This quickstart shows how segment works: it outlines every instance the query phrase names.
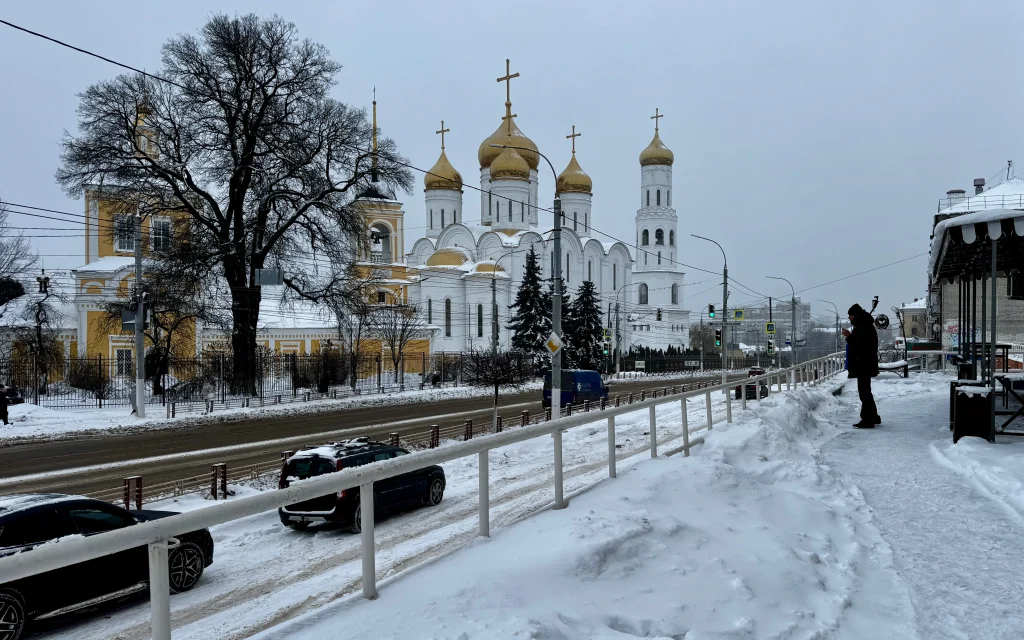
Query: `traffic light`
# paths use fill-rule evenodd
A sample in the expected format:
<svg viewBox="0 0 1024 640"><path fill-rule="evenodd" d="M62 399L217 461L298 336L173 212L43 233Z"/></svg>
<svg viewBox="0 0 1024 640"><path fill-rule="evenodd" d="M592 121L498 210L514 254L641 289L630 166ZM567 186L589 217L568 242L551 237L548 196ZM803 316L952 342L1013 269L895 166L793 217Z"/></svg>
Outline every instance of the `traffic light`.
<svg viewBox="0 0 1024 640"><path fill-rule="evenodd" d="M715 346L721 346L722 344L722 332L720 329L716 329L715 332Z"/></svg>
<svg viewBox="0 0 1024 640"><path fill-rule="evenodd" d="M714 318L715 316L715 306L711 304L708 305L708 310L709 318Z"/></svg>
<svg viewBox="0 0 1024 640"><path fill-rule="evenodd" d="M774 345L773 341L769 339L767 342L767 354L771 356L774 352Z"/></svg>

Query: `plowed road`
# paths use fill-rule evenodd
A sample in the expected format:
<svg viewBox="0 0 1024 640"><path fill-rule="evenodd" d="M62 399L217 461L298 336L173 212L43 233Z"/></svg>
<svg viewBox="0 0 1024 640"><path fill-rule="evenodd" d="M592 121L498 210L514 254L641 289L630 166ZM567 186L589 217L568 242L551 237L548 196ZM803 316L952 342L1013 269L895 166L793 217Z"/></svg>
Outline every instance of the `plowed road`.
<svg viewBox="0 0 1024 640"><path fill-rule="evenodd" d="M273 416L227 423L212 423L118 435L104 434L84 434L73 439L11 444L0 449L0 494L35 492L85 493L118 487L125 476L142 475L146 486L210 472L210 464L224 462L231 469L273 459L283 451L366 434L386 439L388 433L398 432L405 440L428 431L431 424L453 427L472 419L475 424L489 424L493 400L489 396L436 402L348 409L309 415ZM532 391L500 397L499 414L509 420L527 409L534 415L541 411L540 391ZM649 379L613 384L609 390L612 396L684 384L691 385L699 379L669 381Z"/></svg>

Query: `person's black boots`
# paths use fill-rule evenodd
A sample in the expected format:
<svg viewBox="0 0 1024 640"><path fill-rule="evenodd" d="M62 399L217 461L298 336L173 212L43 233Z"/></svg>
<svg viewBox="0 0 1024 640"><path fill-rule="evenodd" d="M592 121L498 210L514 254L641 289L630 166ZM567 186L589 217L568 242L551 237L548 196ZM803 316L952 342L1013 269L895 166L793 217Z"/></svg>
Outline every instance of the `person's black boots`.
<svg viewBox="0 0 1024 640"><path fill-rule="evenodd" d="M854 424L852 427L860 429L871 429L875 427L875 423L866 421L862 421Z"/></svg>
<svg viewBox="0 0 1024 640"><path fill-rule="evenodd" d="M875 425L879 425L883 422L882 421L881 417L876 415L874 422Z"/></svg>

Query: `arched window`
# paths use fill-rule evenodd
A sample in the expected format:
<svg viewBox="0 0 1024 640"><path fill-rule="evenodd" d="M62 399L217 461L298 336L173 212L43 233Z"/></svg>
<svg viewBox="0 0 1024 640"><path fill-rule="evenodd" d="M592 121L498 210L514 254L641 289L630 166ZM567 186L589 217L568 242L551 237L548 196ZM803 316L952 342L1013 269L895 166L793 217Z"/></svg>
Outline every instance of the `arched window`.
<svg viewBox="0 0 1024 640"><path fill-rule="evenodd" d="M677 283L673 283L671 287L671 304L675 305L679 305L679 291Z"/></svg>
<svg viewBox="0 0 1024 640"><path fill-rule="evenodd" d="M587 271L587 280L593 282L592 271L592 260L588 260Z"/></svg>
<svg viewBox="0 0 1024 640"><path fill-rule="evenodd" d="M452 337L452 319L451 298L445 300L444 322L445 326L445 337Z"/></svg>
<svg viewBox="0 0 1024 640"><path fill-rule="evenodd" d="M432 315L432 299L427 298L427 325L432 324L433 320Z"/></svg>
<svg viewBox="0 0 1024 640"><path fill-rule="evenodd" d="M613 263L612 278L612 285L613 291L617 291L617 264Z"/></svg>
<svg viewBox="0 0 1024 640"><path fill-rule="evenodd" d="M671 206L670 190L666 190L666 206Z"/></svg>
<svg viewBox="0 0 1024 640"><path fill-rule="evenodd" d="M650 193L649 188L646 192L646 206L650 206Z"/></svg>
<svg viewBox="0 0 1024 640"><path fill-rule="evenodd" d="M483 327L484 315L483 308L482 304L478 304L477 313L477 331L478 337L483 337Z"/></svg>
<svg viewBox="0 0 1024 640"><path fill-rule="evenodd" d="M648 230L644 229L641 234L641 246L645 246L649 245L649 234Z"/></svg>
<svg viewBox="0 0 1024 640"><path fill-rule="evenodd" d="M648 287L645 283L641 283L638 288L638 304L643 305L648 305Z"/></svg>
<svg viewBox="0 0 1024 640"><path fill-rule="evenodd" d="M674 230L670 230L669 233L669 244L670 246L674 246L674 241L675 237L674 234Z"/></svg>
<svg viewBox="0 0 1024 640"><path fill-rule="evenodd" d="M659 206L661 205L660 190L659 188L656 192L656 205Z"/></svg>
<svg viewBox="0 0 1024 640"><path fill-rule="evenodd" d="M664 245L664 234L663 230L659 228L655 232L655 245Z"/></svg>

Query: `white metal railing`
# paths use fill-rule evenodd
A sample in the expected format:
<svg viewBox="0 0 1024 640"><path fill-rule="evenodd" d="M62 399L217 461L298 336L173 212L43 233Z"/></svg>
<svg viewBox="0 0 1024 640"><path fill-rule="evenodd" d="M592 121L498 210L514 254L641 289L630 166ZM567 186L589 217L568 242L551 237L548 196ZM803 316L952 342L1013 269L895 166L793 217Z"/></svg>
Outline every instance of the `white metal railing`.
<svg viewBox="0 0 1024 640"><path fill-rule="evenodd" d="M703 442L703 437L690 440L686 400L703 394L706 406L706 424L692 430L713 429L712 393L724 391L726 396L726 421L732 423L732 389L740 384L742 406L746 408L746 385L753 384L760 399L762 380L781 391L784 377L787 390L802 385L815 385L843 371L843 354L836 353L758 376L705 388L643 400L630 404L577 414L434 449L420 451L398 458L298 481L286 488L246 497L88 537L69 536L24 552L0 558L0 584L134 548L147 545L151 588L151 627L154 640L171 639L168 558L168 549L176 544L175 535L233 521L320 496L360 487L362 567L362 590L365 598L377 598L374 541L373 483L429 466L477 454L479 467L479 531L481 536L489 536L489 451L537 437L552 436L554 445L554 509L564 508L561 439L562 431L606 419L608 424L608 465L610 478L616 477L615 420L617 416L649 409L651 456L658 456L655 407L672 402L681 402L683 445L664 454L684 453L688 457L690 448Z"/></svg>

